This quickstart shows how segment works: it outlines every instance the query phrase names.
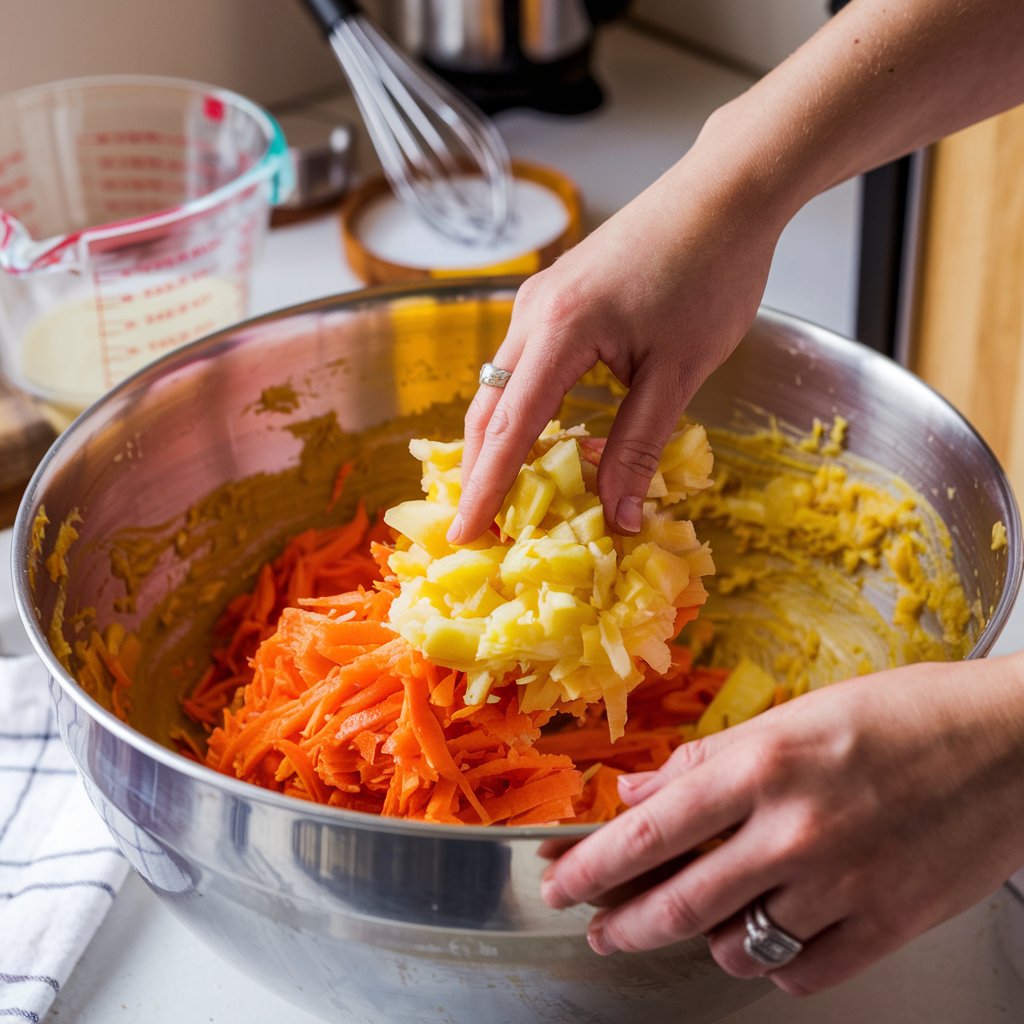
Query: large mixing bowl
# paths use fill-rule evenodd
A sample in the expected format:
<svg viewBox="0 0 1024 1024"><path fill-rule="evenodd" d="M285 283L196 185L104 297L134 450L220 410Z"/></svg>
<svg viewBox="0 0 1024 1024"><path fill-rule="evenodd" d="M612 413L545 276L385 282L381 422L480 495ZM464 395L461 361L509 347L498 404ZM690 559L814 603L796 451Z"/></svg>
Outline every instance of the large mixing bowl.
<svg viewBox="0 0 1024 1024"><path fill-rule="evenodd" d="M375 504L408 496L416 477L403 445L411 433L458 432L479 364L493 353L507 325L515 283L479 281L370 291L306 305L254 320L196 343L134 376L82 416L56 443L29 486L15 529L16 594L24 622L50 673L60 727L91 795L131 863L169 908L224 957L282 995L334 1021L400 1024L429 1022L696 1022L717 1020L761 995L769 985L738 981L717 970L702 939L654 953L597 958L584 942L589 910L550 911L538 899L542 839L584 829L451 827L382 819L301 802L224 777L184 758L150 736L166 740L183 683L179 670L188 636L207 628L226 599L251 583L257 565L301 527L325 521L334 475L343 457L355 463L349 492L369 491ZM803 426L843 411L852 420L848 448L933 496L952 537L954 562L979 604L970 655L983 656L1001 629L1021 579L1020 523L1007 481L987 446L951 407L908 373L865 348L788 317L764 311L735 354L703 389L691 412L709 424L734 428L769 413ZM116 621L149 637L129 727L104 708L109 694L87 695L74 680L74 643L94 624ZM993 552L990 540L996 520L1008 529L1009 545ZM575 409L595 408L585 388Z"/></svg>

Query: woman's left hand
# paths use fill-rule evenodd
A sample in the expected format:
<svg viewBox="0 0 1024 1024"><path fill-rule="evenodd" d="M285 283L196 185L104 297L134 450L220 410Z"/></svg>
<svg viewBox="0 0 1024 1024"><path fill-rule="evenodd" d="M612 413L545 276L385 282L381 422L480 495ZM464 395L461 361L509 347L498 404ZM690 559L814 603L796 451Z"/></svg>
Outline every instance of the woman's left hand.
<svg viewBox="0 0 1024 1024"><path fill-rule="evenodd" d="M587 902L602 904L591 924L588 939L597 953L649 950L707 933L714 958L730 974L746 978L768 972L744 952L744 909L760 898L772 923L805 943L802 953L769 976L783 991L809 994L849 978L927 929L961 912L992 891L1024 862L1024 732L1024 654L990 661L908 666L820 689L718 734L682 745L659 771L622 778L621 793L631 808L561 855L544 874L543 897L554 908ZM695 848L725 833L728 837L694 859Z"/></svg>

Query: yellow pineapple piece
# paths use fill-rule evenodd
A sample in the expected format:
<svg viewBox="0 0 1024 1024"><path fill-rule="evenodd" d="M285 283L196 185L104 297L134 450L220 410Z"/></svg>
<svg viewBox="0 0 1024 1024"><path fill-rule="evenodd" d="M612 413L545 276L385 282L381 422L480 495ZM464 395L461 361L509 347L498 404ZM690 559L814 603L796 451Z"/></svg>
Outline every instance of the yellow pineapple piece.
<svg viewBox="0 0 1024 1024"><path fill-rule="evenodd" d="M425 576L432 561L431 554L418 544L414 544L406 550L394 550L389 557L388 562L392 572L401 577Z"/></svg>
<svg viewBox="0 0 1024 1024"><path fill-rule="evenodd" d="M776 689L776 681L759 666L748 658L742 658L698 720L696 732L698 737L705 736L751 718L765 710L771 705Z"/></svg>
<svg viewBox="0 0 1024 1024"><path fill-rule="evenodd" d="M686 558L674 554L658 545L647 542L638 545L622 559L622 569L635 569L667 601L673 603L690 581L690 568Z"/></svg>
<svg viewBox="0 0 1024 1024"><path fill-rule="evenodd" d="M423 624L422 651L432 660L442 665L456 668L475 664L478 646L484 631L484 624L483 620L461 619L451 619L436 613Z"/></svg>
<svg viewBox="0 0 1024 1024"><path fill-rule="evenodd" d="M663 475L661 471L656 469L651 479L646 496L649 499L653 499L665 497L668 493L668 489Z"/></svg>
<svg viewBox="0 0 1024 1024"><path fill-rule="evenodd" d="M525 465L520 471L496 519L504 534L518 539L528 527L534 527L540 524L557 490L554 482L541 476Z"/></svg>
<svg viewBox="0 0 1024 1024"><path fill-rule="evenodd" d="M496 546L487 549L475 550L468 548L461 548L432 561L426 571L427 578L457 596L465 598L477 592L483 584L497 578L501 561L505 554L505 548Z"/></svg>
<svg viewBox="0 0 1024 1024"><path fill-rule="evenodd" d="M417 438L409 441L409 450L413 457L424 464L425 469L431 467L441 471L460 468L463 454L464 442L460 440L449 442L444 442L422 438Z"/></svg>
<svg viewBox="0 0 1024 1024"><path fill-rule="evenodd" d="M573 516L569 520L568 525L579 542L585 544L598 540L603 537L607 536L607 532L603 509L599 502Z"/></svg>
<svg viewBox="0 0 1024 1024"><path fill-rule="evenodd" d="M545 531L548 538L561 541L576 542L577 536L571 527L569 523L562 520L554 523L550 528Z"/></svg>
<svg viewBox="0 0 1024 1024"><path fill-rule="evenodd" d="M564 647L580 646L579 635L584 626L597 624L598 611L571 593L544 588L541 592L538 603L538 618L547 636L560 639Z"/></svg>
<svg viewBox="0 0 1024 1024"><path fill-rule="evenodd" d="M697 424L688 424L671 436L660 459L659 466L667 492L661 499L665 504L673 504L691 494L707 489L712 483L710 476L713 466L713 457L705 429Z"/></svg>
<svg viewBox="0 0 1024 1024"><path fill-rule="evenodd" d="M588 548L575 540L570 531L571 540L563 540L549 535L545 537L531 537L512 546L505 556L500 569L502 582L509 587L524 581L539 587L544 581L557 586L591 588L594 572L594 558Z"/></svg>
<svg viewBox="0 0 1024 1024"><path fill-rule="evenodd" d="M484 583L476 592L465 600L456 610L460 616L485 618L506 602L506 598L501 594L489 583Z"/></svg>
<svg viewBox="0 0 1024 1024"><path fill-rule="evenodd" d="M706 543L693 550L686 552L685 557L689 567L690 577L713 575L715 570L710 546Z"/></svg>
<svg viewBox="0 0 1024 1024"><path fill-rule="evenodd" d="M467 683L465 697L465 705L473 707L483 704L487 698L494 680L494 676L491 672L481 669L467 671Z"/></svg>
<svg viewBox="0 0 1024 1024"><path fill-rule="evenodd" d="M436 558L451 552L451 546L445 537L456 512L456 507L420 499L403 502L388 509L384 515L384 521L389 526L418 544Z"/></svg>
<svg viewBox="0 0 1024 1024"><path fill-rule="evenodd" d="M561 495L570 498L583 494L585 489L578 444L574 438L567 438L557 442L543 455L533 463L535 469L555 483Z"/></svg>
<svg viewBox="0 0 1024 1024"><path fill-rule="evenodd" d="M659 591L655 590L647 580L634 568L629 568L624 574L620 574L614 585L614 593L617 600L626 606L646 612L653 612L664 606L664 597Z"/></svg>

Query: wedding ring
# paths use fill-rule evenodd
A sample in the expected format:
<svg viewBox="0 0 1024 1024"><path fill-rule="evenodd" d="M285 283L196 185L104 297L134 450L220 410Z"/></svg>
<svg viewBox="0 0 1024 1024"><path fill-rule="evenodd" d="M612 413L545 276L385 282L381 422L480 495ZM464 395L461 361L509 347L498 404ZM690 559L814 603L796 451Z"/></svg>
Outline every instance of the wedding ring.
<svg viewBox="0 0 1024 1024"><path fill-rule="evenodd" d="M479 375L479 383L498 388L504 388L512 376L511 372L501 368L489 362L485 362L481 367Z"/></svg>
<svg viewBox="0 0 1024 1024"><path fill-rule="evenodd" d="M764 966L773 969L781 967L792 961L804 948L803 943L775 925L764 911L763 901L759 899L754 901L746 910L745 921L747 934L744 940L744 950L751 959Z"/></svg>

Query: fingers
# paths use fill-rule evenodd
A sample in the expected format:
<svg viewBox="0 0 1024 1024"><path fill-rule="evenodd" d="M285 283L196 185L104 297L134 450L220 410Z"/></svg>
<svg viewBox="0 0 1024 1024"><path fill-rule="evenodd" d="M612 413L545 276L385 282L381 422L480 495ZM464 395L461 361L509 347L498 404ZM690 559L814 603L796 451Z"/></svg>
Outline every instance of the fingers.
<svg viewBox="0 0 1024 1024"><path fill-rule="evenodd" d="M787 965L772 970L752 959L742 947L747 933L743 913L737 915L711 934L708 939L712 955L721 968L735 977L748 978L767 975L780 989L792 995L810 995L848 980L899 948L909 937L899 931L880 929L864 917L850 916L827 923L816 930L808 915L803 915L806 923L787 923L787 918L768 901L765 910L776 925L805 943L804 949ZM818 914L818 920L823 920L825 915ZM805 901L804 907L812 906Z"/></svg>
<svg viewBox="0 0 1024 1024"><path fill-rule="evenodd" d="M678 385L677 376L670 367L649 362L640 367L630 383L630 390L619 407L602 454L598 472L598 488L607 521L620 533L636 534L641 526L642 505L666 442L675 428L689 394L684 395Z"/></svg>
<svg viewBox="0 0 1024 1024"><path fill-rule="evenodd" d="M735 743L753 730L756 722L752 721L724 731L687 742L678 747L661 767L655 771L638 772L620 776L618 780L618 789L620 797L627 806L635 806L663 788L668 782L705 762L710 756Z"/></svg>
<svg viewBox="0 0 1024 1024"><path fill-rule="evenodd" d="M556 386L549 390L535 391L530 382L529 371L523 359L491 410L485 425L480 433L479 446L471 468L464 476L462 493L457 516L448 535L449 542L465 543L477 537L490 526L532 445L547 423L557 412L565 392ZM476 408L481 415L492 402L488 399Z"/></svg>
<svg viewBox="0 0 1024 1024"><path fill-rule="evenodd" d="M504 390L490 385L480 384L465 417L464 445L461 471L463 489L472 474L480 449L483 445L487 426ZM522 352L523 336L518 332L514 332L510 324L510 331L492 359L493 364L511 372L516 369Z"/></svg>
<svg viewBox="0 0 1024 1024"><path fill-rule="evenodd" d="M551 861L556 860L579 842L580 838L575 837L566 839L550 839L542 841L537 848L537 854L544 859Z"/></svg>
<svg viewBox="0 0 1024 1024"><path fill-rule="evenodd" d="M748 978L768 974L770 969L749 955L744 947L747 931L745 913L750 903L760 895L765 914L775 926L806 945L796 959L803 959L819 947L820 941L844 920L850 908L845 906L842 899L826 893L815 892L812 886L795 879L765 896L757 894L745 903L736 914L709 934L708 939L712 955L721 968L735 977ZM775 968L774 975L785 968Z"/></svg>
<svg viewBox="0 0 1024 1024"><path fill-rule="evenodd" d="M635 952L655 949L707 933L722 921L732 917L768 888L777 886L779 866L759 855L759 844L743 828L727 841L688 863L665 880L615 907L600 912L592 919L587 939L595 951L604 956L620 950Z"/></svg>
<svg viewBox="0 0 1024 1024"><path fill-rule="evenodd" d="M702 765L683 777L674 779L642 803L628 810L571 849L546 871L541 895L550 906L561 908L593 900L667 861L686 853L744 820L750 812L752 796L728 767L716 761L715 766Z"/></svg>
<svg viewBox="0 0 1024 1024"><path fill-rule="evenodd" d="M570 347L560 342L559 335L534 327L527 330L528 345L517 342L514 323L508 341L502 345L493 362L514 372L503 390L483 385L471 404L466 421L466 441L463 457L462 495L457 515L448 534L450 543L465 543L477 537L490 526L532 445L548 422L556 415L566 393L597 360L594 350L578 345Z"/></svg>

